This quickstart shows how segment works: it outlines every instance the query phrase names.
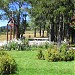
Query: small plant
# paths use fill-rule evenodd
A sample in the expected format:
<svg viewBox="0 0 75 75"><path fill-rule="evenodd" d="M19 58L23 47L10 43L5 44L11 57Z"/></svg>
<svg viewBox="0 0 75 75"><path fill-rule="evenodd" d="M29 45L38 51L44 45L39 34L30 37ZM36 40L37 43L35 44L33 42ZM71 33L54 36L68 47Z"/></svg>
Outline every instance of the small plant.
<svg viewBox="0 0 75 75"><path fill-rule="evenodd" d="M17 68L16 62L15 61L12 57L5 52L0 52L0 74L11 74L16 72Z"/></svg>
<svg viewBox="0 0 75 75"><path fill-rule="evenodd" d="M42 50L38 50L37 58L39 59L43 59L44 61L44 56Z"/></svg>

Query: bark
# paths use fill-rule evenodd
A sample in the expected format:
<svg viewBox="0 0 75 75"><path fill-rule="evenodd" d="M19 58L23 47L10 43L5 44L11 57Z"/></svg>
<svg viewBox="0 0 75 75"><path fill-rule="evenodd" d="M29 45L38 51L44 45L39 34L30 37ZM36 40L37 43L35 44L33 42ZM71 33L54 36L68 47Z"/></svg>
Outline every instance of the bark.
<svg viewBox="0 0 75 75"><path fill-rule="evenodd" d="M63 41L63 28L64 30L63 25L63 15L61 15L61 20L60 18L61 21L60 22L61 28L60 26L60 31L61 41Z"/></svg>
<svg viewBox="0 0 75 75"><path fill-rule="evenodd" d="M20 27L20 12L17 17L17 21L16 30L16 37L17 39L20 38L19 25Z"/></svg>
<svg viewBox="0 0 75 75"><path fill-rule="evenodd" d="M47 28L47 37L49 37L49 30Z"/></svg>
<svg viewBox="0 0 75 75"><path fill-rule="evenodd" d="M7 44L8 42L8 23L7 25Z"/></svg>
<svg viewBox="0 0 75 75"><path fill-rule="evenodd" d="M52 23L50 23L50 27L49 38L49 42L51 42L51 27ZM48 32L48 31L47 30L47 32Z"/></svg>
<svg viewBox="0 0 75 75"><path fill-rule="evenodd" d="M17 16L17 20L16 31L16 37L17 39L20 38L20 30L19 32L20 24L20 13L21 11L20 10L22 6L22 2L19 2L19 10Z"/></svg>
<svg viewBox="0 0 75 75"><path fill-rule="evenodd" d="M42 31L42 37L44 37L44 28Z"/></svg>
<svg viewBox="0 0 75 75"><path fill-rule="evenodd" d="M58 30L58 25L59 24L55 23L55 42L57 42L57 38Z"/></svg>
<svg viewBox="0 0 75 75"><path fill-rule="evenodd" d="M61 44L61 20L62 22L61 18L62 20L61 16L61 14L59 20L60 18L59 23L58 35L58 48Z"/></svg>
<svg viewBox="0 0 75 75"><path fill-rule="evenodd" d="M54 41L55 36L54 35L54 23L52 21L51 30L51 41Z"/></svg>
<svg viewBox="0 0 75 75"><path fill-rule="evenodd" d="M12 40L12 26L10 26L10 40Z"/></svg>
<svg viewBox="0 0 75 75"><path fill-rule="evenodd" d="M63 26L62 31L63 29L62 34L62 39L64 42L65 32L65 27L64 18L64 14L63 17Z"/></svg>
<svg viewBox="0 0 75 75"><path fill-rule="evenodd" d="M34 37L36 37L36 27L34 30Z"/></svg>
<svg viewBox="0 0 75 75"><path fill-rule="evenodd" d="M13 33L13 40L15 37L15 24L14 22Z"/></svg>
<svg viewBox="0 0 75 75"><path fill-rule="evenodd" d="M42 37L44 37L45 25L43 27L42 33Z"/></svg>
<svg viewBox="0 0 75 75"><path fill-rule="evenodd" d="M41 36L41 24L40 27L40 33L39 31L40 34L40 38Z"/></svg>

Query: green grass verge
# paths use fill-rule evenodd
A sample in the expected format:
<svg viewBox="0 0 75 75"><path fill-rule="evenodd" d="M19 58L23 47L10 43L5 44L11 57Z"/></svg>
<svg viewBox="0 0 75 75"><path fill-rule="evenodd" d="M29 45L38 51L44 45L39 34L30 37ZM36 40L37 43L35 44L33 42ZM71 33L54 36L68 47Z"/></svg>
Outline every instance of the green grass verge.
<svg viewBox="0 0 75 75"><path fill-rule="evenodd" d="M67 62L49 62L45 60L39 60L36 58L37 52L38 51L6 51L12 56L13 56L16 61L17 65L18 65L18 69L17 74L13 74L16 75L75 75L75 67L74 69L75 65L75 61Z"/></svg>

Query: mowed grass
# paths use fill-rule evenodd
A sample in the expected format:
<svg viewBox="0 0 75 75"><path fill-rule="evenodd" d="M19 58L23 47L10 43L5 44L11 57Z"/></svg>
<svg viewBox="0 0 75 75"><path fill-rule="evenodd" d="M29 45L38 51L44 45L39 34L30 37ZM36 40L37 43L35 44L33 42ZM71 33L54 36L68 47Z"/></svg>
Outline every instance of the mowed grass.
<svg viewBox="0 0 75 75"><path fill-rule="evenodd" d="M6 51L12 56L12 58L13 56L16 61L18 68L17 74L13 74L16 75L75 75L75 61L67 62L49 62L45 60L39 60L36 58L37 52L38 51Z"/></svg>

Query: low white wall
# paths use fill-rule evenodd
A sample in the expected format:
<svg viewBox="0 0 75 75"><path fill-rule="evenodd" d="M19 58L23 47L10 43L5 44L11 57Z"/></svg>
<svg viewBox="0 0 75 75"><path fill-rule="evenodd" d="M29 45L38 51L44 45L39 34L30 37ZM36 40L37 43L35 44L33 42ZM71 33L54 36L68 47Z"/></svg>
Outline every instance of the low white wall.
<svg viewBox="0 0 75 75"><path fill-rule="evenodd" d="M46 42L51 43L48 41L39 41L35 40L33 41L29 41L29 45L37 45L37 46L45 44Z"/></svg>

